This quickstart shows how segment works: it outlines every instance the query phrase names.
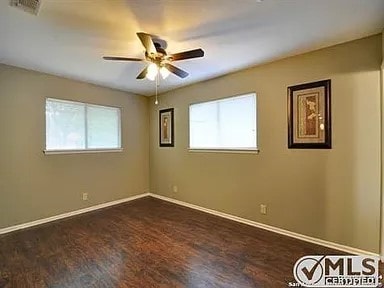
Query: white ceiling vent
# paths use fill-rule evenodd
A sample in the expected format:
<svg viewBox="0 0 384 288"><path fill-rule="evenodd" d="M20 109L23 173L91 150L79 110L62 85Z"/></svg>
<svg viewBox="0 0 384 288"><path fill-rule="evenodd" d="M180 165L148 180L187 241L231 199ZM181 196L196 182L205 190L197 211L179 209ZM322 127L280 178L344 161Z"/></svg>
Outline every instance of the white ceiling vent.
<svg viewBox="0 0 384 288"><path fill-rule="evenodd" d="M37 15L39 10L40 6L42 0L11 0L10 2L11 6L18 8L30 13Z"/></svg>

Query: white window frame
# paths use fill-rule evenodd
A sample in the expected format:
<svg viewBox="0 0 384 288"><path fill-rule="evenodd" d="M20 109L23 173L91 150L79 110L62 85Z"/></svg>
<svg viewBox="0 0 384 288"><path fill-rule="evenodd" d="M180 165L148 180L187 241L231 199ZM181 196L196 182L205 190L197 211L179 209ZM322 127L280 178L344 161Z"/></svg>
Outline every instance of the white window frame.
<svg viewBox="0 0 384 288"><path fill-rule="evenodd" d="M207 153L235 153L244 154L242 153L249 154L259 154L260 150L259 151L258 138L259 140L258 133L258 109L257 96L256 92L247 92L249 93L244 93L236 95L214 99L207 101L202 101L198 102L190 103L188 107L188 152ZM254 95L255 99L255 105L256 105L255 109L256 113L255 118L256 130L255 134L256 140L256 148L191 148L190 145L190 107L193 105L206 103L215 102L232 98L246 96L248 95Z"/></svg>
<svg viewBox="0 0 384 288"><path fill-rule="evenodd" d="M88 139L87 114L88 109L85 108L90 107L99 107L112 108L117 109L119 118L118 125L118 146L120 147L114 148L95 148L73 149L47 149L46 144L47 146L46 129L47 125L46 112L46 107L44 111L45 129L44 137L45 147L43 151L45 155L60 154L72 154L95 153L100 153L121 152L123 151L122 140L122 117L121 119L122 112L122 108L114 106L97 104L85 102L70 100L47 97L45 100L45 106L47 103L47 101L52 100L56 102L70 103L74 103L83 104L85 109L84 122L85 120L85 146L87 146Z"/></svg>

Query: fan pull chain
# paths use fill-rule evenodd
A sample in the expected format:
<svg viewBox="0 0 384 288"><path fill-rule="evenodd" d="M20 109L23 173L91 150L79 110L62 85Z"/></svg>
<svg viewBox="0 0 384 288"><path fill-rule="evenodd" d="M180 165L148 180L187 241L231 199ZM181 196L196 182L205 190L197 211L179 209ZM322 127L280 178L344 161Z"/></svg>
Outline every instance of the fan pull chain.
<svg viewBox="0 0 384 288"><path fill-rule="evenodd" d="M158 94L159 78L159 74L156 75L155 88L155 105L158 105Z"/></svg>

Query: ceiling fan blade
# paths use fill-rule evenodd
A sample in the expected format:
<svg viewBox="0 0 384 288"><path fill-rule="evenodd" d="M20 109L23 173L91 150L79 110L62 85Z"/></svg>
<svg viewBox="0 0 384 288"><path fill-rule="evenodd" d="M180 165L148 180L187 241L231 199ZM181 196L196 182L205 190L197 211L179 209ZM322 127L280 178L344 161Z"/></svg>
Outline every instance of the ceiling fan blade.
<svg viewBox="0 0 384 288"><path fill-rule="evenodd" d="M138 32L137 35L145 48L147 53L151 54L151 53L155 54L157 51L153 41L151 35L146 33L140 32Z"/></svg>
<svg viewBox="0 0 384 288"><path fill-rule="evenodd" d="M168 70L181 78L186 78L189 74L189 73L168 63L164 65Z"/></svg>
<svg viewBox="0 0 384 288"><path fill-rule="evenodd" d="M143 59L135 58L120 57L110 56L104 56L103 59L106 60L123 61L144 61Z"/></svg>
<svg viewBox="0 0 384 288"><path fill-rule="evenodd" d="M144 79L146 76L148 68L148 66L135 78L138 79Z"/></svg>
<svg viewBox="0 0 384 288"><path fill-rule="evenodd" d="M176 61L188 59L202 57L204 56L204 51L201 49L195 49L193 50L187 51L174 54L171 55L172 61Z"/></svg>
<svg viewBox="0 0 384 288"><path fill-rule="evenodd" d="M163 55L167 55L167 54L164 48L162 48L160 44L156 42L154 42L155 47L157 52L163 54Z"/></svg>

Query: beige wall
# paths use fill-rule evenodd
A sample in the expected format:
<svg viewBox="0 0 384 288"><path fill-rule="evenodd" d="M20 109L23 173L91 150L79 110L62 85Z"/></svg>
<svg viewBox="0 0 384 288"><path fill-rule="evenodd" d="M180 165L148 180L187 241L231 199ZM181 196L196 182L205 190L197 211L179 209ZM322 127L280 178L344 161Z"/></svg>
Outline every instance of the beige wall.
<svg viewBox="0 0 384 288"><path fill-rule="evenodd" d="M3 65L0 65L0 222L0 228L58 214L101 203L119 199L146 192L149 186L149 159L148 150L149 140L148 127L149 123L148 102L147 98L109 89ZM124 152L113 153L58 155L45 155L41 152L45 146L45 97L52 97L122 107L122 140ZM82 201L81 196L83 192L89 193L89 201Z"/></svg>
<svg viewBox="0 0 384 288"><path fill-rule="evenodd" d="M348 43L275 62L176 90L162 95L159 106L151 104L150 121L150 173L151 191L166 196L300 233L374 252L379 252L380 202L380 90L381 36L377 35ZM196 102L250 92L256 91L258 99L258 129L260 154L188 153L188 104ZM299 150L287 149L286 86L330 78L332 81L333 150ZM175 148L158 148L158 109L175 107ZM268 216L259 215L259 207L262 203L268 205ZM178 185L178 193L172 193L172 185Z"/></svg>

